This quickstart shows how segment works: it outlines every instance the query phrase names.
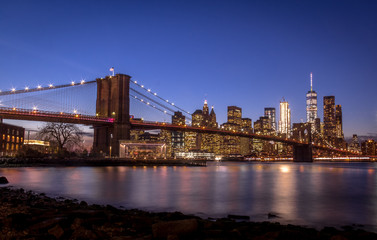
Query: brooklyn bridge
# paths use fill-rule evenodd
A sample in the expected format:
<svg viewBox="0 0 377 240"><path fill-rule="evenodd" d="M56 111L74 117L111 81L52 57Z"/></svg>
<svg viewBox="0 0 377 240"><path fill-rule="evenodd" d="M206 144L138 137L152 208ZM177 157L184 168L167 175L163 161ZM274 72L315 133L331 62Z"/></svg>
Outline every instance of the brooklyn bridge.
<svg viewBox="0 0 377 240"><path fill-rule="evenodd" d="M130 76L122 74L117 74L114 76L109 76L90 81L73 82L69 84L59 85L55 86L51 84L45 87L40 86L18 90L14 88L8 91L4 91L0 92L0 98L8 98L8 100L2 102L0 109L0 118L5 119L26 120L48 122L61 122L88 125L94 128L93 150L104 154L117 156L120 152L120 142L126 140L131 140L131 132L134 130L158 130L212 135L217 136L236 137L274 142L283 144L292 148L293 161L302 161L309 162L313 161L313 151L326 153L328 155L341 155L345 156L356 155L360 153L336 147L326 142L323 136L312 132L310 127L302 130L299 134L306 137L298 139L273 135L258 134L240 129L236 129L230 130L216 127L198 126L191 125L187 123L177 124L158 121L154 121L145 117L148 121L141 119L136 120L131 117L130 110L130 99L134 99L157 111L172 116L175 111L179 111L191 118L190 113L172 102L164 98L142 85L132 80ZM69 89L87 85L96 85L96 95L95 114L84 114L77 111L69 112L65 110L57 111L52 110L46 107L46 109L31 107L35 98L28 96L32 93L44 92L62 89ZM20 98L24 102L28 102L27 107L22 107ZM76 94L83 94L79 90Z"/></svg>

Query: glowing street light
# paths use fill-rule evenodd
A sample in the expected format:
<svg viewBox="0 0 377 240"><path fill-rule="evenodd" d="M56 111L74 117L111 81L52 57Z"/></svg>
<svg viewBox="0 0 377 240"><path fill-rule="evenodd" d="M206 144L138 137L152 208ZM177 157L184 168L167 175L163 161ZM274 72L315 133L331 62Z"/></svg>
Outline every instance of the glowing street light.
<svg viewBox="0 0 377 240"><path fill-rule="evenodd" d="M11 91L14 92L17 90L14 88L12 88Z"/></svg>
<svg viewBox="0 0 377 240"><path fill-rule="evenodd" d="M27 92L29 89L29 87L26 86L25 89Z"/></svg>
<svg viewBox="0 0 377 240"><path fill-rule="evenodd" d="M85 80L81 80L81 82L79 83L84 84L85 82Z"/></svg>
<svg viewBox="0 0 377 240"><path fill-rule="evenodd" d="M52 88L53 86L53 84L49 84L49 87Z"/></svg>
<svg viewBox="0 0 377 240"><path fill-rule="evenodd" d="M75 85L75 82L73 81L72 80L71 85Z"/></svg>
<svg viewBox="0 0 377 240"><path fill-rule="evenodd" d="M38 85L37 88L40 89L43 87L40 85Z"/></svg>

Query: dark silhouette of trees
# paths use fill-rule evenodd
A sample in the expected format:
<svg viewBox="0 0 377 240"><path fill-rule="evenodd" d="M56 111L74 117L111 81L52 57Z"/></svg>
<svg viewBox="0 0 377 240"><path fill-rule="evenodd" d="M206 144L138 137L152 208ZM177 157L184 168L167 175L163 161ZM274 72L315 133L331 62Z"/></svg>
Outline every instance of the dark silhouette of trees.
<svg viewBox="0 0 377 240"><path fill-rule="evenodd" d="M41 139L45 141L49 141L55 143L60 151L65 150L76 147L80 147L82 145L83 133L81 129L77 126L73 124L68 123L52 122L47 123L39 130L38 135Z"/></svg>

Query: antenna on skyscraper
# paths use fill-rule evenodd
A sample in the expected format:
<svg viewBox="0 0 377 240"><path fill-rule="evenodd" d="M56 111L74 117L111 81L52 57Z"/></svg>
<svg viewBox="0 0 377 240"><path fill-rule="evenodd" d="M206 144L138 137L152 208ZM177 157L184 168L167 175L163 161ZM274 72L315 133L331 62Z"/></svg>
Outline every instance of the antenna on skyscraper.
<svg viewBox="0 0 377 240"><path fill-rule="evenodd" d="M312 92L312 71L310 74L310 80L311 90Z"/></svg>

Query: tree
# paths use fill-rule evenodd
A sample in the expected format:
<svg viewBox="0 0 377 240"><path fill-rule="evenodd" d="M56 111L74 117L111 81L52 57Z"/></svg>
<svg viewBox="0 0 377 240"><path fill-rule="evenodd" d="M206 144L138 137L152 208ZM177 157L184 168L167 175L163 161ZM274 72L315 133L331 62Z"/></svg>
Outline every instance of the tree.
<svg viewBox="0 0 377 240"><path fill-rule="evenodd" d="M38 136L45 141L52 141L56 143L58 147L59 151L66 149L68 147L80 146L82 143L83 134L81 129L74 124L55 122L50 122L45 124L38 132Z"/></svg>

